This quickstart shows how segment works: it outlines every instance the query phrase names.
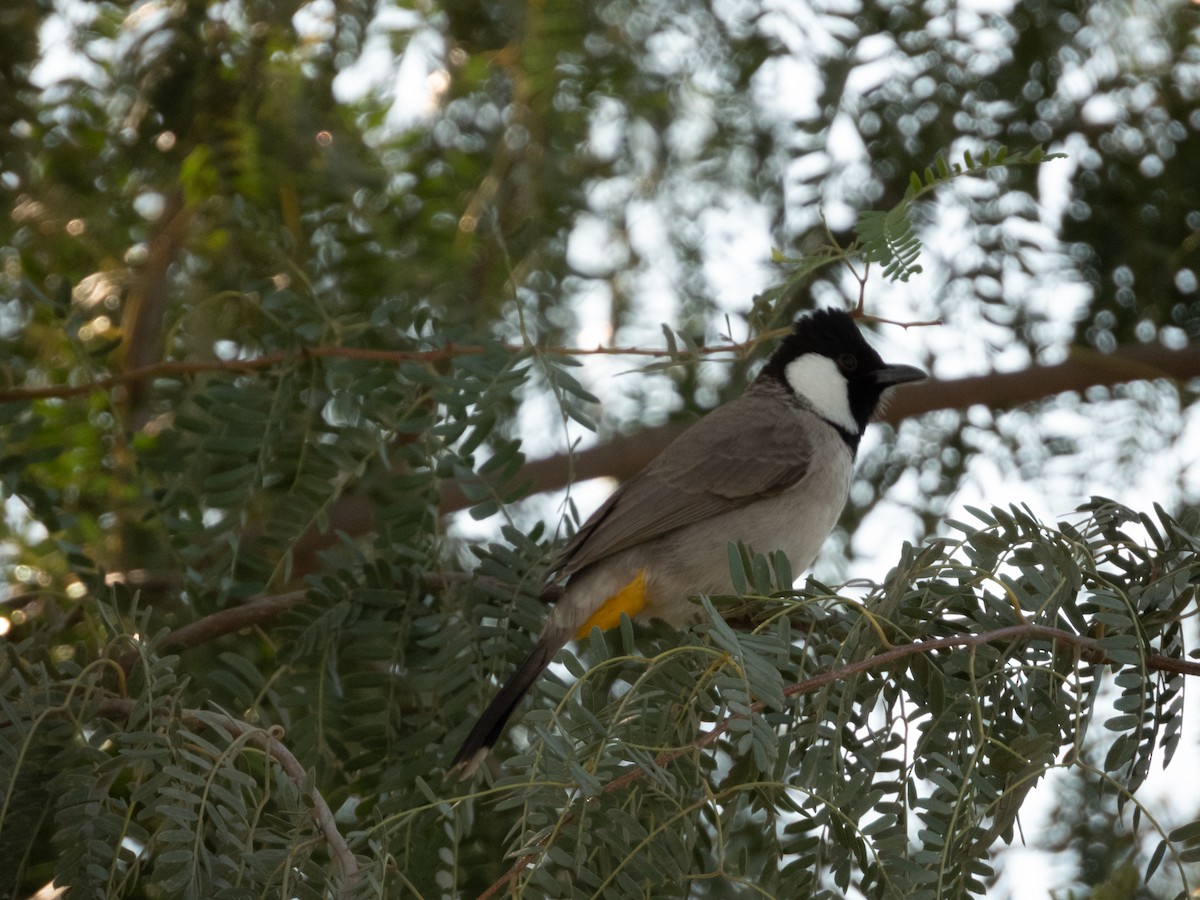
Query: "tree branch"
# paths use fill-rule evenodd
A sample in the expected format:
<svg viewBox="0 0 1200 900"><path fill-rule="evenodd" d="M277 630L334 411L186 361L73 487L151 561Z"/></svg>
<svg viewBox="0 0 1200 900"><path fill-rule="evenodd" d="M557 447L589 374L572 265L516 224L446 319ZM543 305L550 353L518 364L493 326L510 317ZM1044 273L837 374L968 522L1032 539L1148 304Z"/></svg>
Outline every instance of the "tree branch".
<svg viewBox="0 0 1200 900"><path fill-rule="evenodd" d="M1076 348L1065 362L1047 366L1035 365L1019 371L905 385L893 393L881 420L893 424L934 410L962 410L976 404L1002 410L1063 393L1150 379L1186 380L1200 377L1200 346L1174 350L1156 344L1124 346L1109 354ZM273 367L304 357L335 357L393 363L408 361L434 362L484 350L477 346L450 345L428 351L394 351L344 347L319 347L293 352L280 352L244 360L159 363L80 385L0 390L0 403L43 398L78 396L136 379L221 371L248 371ZM686 427L686 423L675 422L626 436L617 436L596 447L571 454L562 454L528 462L520 476L531 483L530 494L560 489L572 482L607 476L623 480L640 470ZM352 537L370 532L375 526L370 502L349 494L333 504L328 513L339 529ZM600 347L547 349L539 352L575 355L620 354L668 357L669 350ZM444 482L440 509L445 515L471 506L458 484ZM699 354L743 353L775 332L748 341L700 348ZM301 538L303 549L312 554L332 542L332 536L310 533Z"/></svg>
<svg viewBox="0 0 1200 900"><path fill-rule="evenodd" d="M160 227L148 242L146 261L135 278L122 312L122 330L126 336L122 347L124 368L135 371L151 366L150 360L159 360L163 336L162 324L169 299L168 273L185 241L195 211L185 203L182 190L177 188L167 196ZM127 394L126 401L136 420L142 420L146 393L143 384L138 379Z"/></svg>
<svg viewBox="0 0 1200 900"><path fill-rule="evenodd" d="M273 368L308 358L340 358L384 362L396 364L408 361L435 362L449 358L483 352L483 347L449 345L426 351L393 351L364 348L325 346L275 352L248 359L188 361L164 361L133 368L120 373L75 385L52 385L35 388L11 388L0 391L0 403L78 396L159 377L188 376L218 372L243 372Z"/></svg>
<svg viewBox="0 0 1200 900"><path fill-rule="evenodd" d="M1161 379L1180 381L1200 378L1200 347L1190 346L1176 351L1157 344L1123 346L1107 354L1084 348L1072 348L1068 359L1061 363L1049 365L1033 365L1015 372L998 372L952 380L937 380L904 386L893 393L882 421L895 424L904 419L935 410L963 410L975 405L1006 409L1067 392L1081 392L1094 387L1110 387L1128 382Z"/></svg>
<svg viewBox="0 0 1200 900"><path fill-rule="evenodd" d="M1200 377L1200 348L1190 346L1176 351L1157 344L1123 346L1107 354L1076 346L1066 362L1052 365L1034 365L1016 372L996 373L906 386L898 392L882 421L895 422L925 412L940 409L964 409L976 403L1006 408L1064 392L1140 380L1163 378L1181 380ZM335 346L320 346L275 352L248 359L156 362L82 384L0 389L0 403L77 396L158 377L267 369L305 358L345 358L396 364L409 361L433 362L485 352L484 346L447 344L430 350L391 350ZM569 356L618 355L678 359L681 363L723 353L741 357L760 344L788 332L786 328L762 333L745 341L724 343L682 351L663 348L617 347L553 347L537 349L538 354ZM531 348L506 343L505 350L516 355Z"/></svg>
<svg viewBox="0 0 1200 900"><path fill-rule="evenodd" d="M441 347L425 350L391 350L336 346L299 347L294 350L274 352L251 358L226 360L163 361L131 368L123 372L75 385L51 385L33 388L11 388L0 390L0 403L77 396L159 377L182 375L186 376L225 371L250 371L268 369L300 359L325 358L353 359L396 364L413 361L434 363L458 357L483 353L486 347L478 345L447 344ZM569 347L549 347L536 350L540 355L561 356L618 355L677 359L681 362L719 354L742 356L761 343L778 337L790 329L774 329L744 341L699 347L694 350L601 346L593 348ZM523 353L532 348L504 343L503 348L511 354Z"/></svg>
<svg viewBox="0 0 1200 900"><path fill-rule="evenodd" d="M1080 658L1097 665L1119 665L1106 654L1099 640L1052 627L1030 623L1020 623L978 634L953 635L894 646L872 657L818 674L783 688L784 698L810 693L820 688L848 677L876 669L915 655L953 648L976 647L995 642L1014 644L1025 641L1046 640L1072 647ZM746 716L733 714L687 747L666 753L656 759L658 765L664 765L696 749L707 747L730 728L733 722ZM1147 669L1200 677L1200 663L1154 654L1148 654L1143 657ZM605 793L618 789L642 777L644 770L635 769L605 786ZM753 713L761 712L765 707L764 701L757 701L750 707Z"/></svg>
<svg viewBox="0 0 1200 900"><path fill-rule="evenodd" d="M199 724L222 729L234 738L243 736L274 759L299 790L304 791L307 772L298 759L270 732L220 713L185 708L179 711L180 721L192 728ZM311 813L316 826L328 845L342 875L341 898L350 898L359 871L358 861L338 829L333 813L315 785L309 793L312 803ZM106 718L128 718L136 706L134 699L110 698L101 703L96 715Z"/></svg>
<svg viewBox="0 0 1200 900"><path fill-rule="evenodd" d="M905 385L892 393L880 421L895 425L904 420L937 410L964 410L975 404L994 409L1007 409L1070 391L1081 392L1093 387L1108 387L1132 381L1158 379L1182 381L1200 377L1200 347L1172 350L1159 345L1125 346L1107 355L1077 348L1066 362L1052 365L1035 365L1024 370ZM530 483L529 495L566 488L571 483L606 476L623 481L640 471L690 424L686 422L673 422L629 435L617 435L590 449L528 461L515 480ZM330 506L330 520L338 522L335 529L353 537L369 533L376 528L372 504L350 493ZM309 531L297 546L295 571L309 571L304 558L335 542L333 527L325 534ZM441 487L440 512L445 515L468 508L472 505L458 484L447 480Z"/></svg>
<svg viewBox="0 0 1200 900"><path fill-rule="evenodd" d="M210 642L222 636L271 621L287 610L303 602L307 596L307 590L297 590L277 595L266 595L253 598L238 606L230 607L188 623L166 634L159 643L161 650L183 650ZM139 657L139 651L135 649L126 653L118 662L128 675L136 664Z"/></svg>
<svg viewBox="0 0 1200 900"><path fill-rule="evenodd" d="M1070 391L1081 392L1093 387L1108 387L1133 381L1160 379L1179 381L1200 378L1200 346L1175 351L1158 345L1140 345L1121 348L1109 354L1077 349L1066 362L1052 365L1037 365L1018 371L906 385L894 391L880 420L892 424L933 411L964 410L976 404L996 409L1007 409ZM519 477L532 482L531 494L560 489L575 481L607 476L623 480L639 471L687 426L677 422L640 431L636 435L615 437L598 446L578 452L539 459L526 464ZM470 504L457 485L449 482L443 485L441 512L448 513L467 508Z"/></svg>
<svg viewBox="0 0 1200 900"><path fill-rule="evenodd" d="M167 633L157 644L160 650L185 650L208 643L228 634L271 622L286 611L304 602L309 594L306 588L275 595L261 595L248 599L245 603L217 611L181 626ZM497 580L470 572L444 572L440 573L424 573L424 585L430 589L443 588L449 584L463 582L488 583L504 586ZM139 651L135 649L126 653L118 663L127 675L131 672L139 657Z"/></svg>
<svg viewBox="0 0 1200 900"><path fill-rule="evenodd" d="M975 647L998 642L1013 644L1024 641L1045 640L1071 647L1080 658L1097 665L1118 665L1106 654L1099 640L1048 626L1024 623L1003 627L979 634L954 635L894 646L869 658L821 673L784 687L784 698L811 693L827 685L858 674L884 667L908 657L950 648ZM664 767L679 758L711 745L731 728L734 722L746 718L746 714L731 714L713 728L685 746L662 754L655 759L656 766ZM539 841L539 851L522 855L500 878L479 895L478 900L488 900L517 878L524 869L535 862L554 835L551 831ZM1143 659L1147 669L1200 677L1200 663L1148 653ZM645 777L646 769L635 767L604 785L603 792L609 795ZM767 706L761 699L751 705L751 714L759 713ZM568 825L575 817L571 813L563 823Z"/></svg>

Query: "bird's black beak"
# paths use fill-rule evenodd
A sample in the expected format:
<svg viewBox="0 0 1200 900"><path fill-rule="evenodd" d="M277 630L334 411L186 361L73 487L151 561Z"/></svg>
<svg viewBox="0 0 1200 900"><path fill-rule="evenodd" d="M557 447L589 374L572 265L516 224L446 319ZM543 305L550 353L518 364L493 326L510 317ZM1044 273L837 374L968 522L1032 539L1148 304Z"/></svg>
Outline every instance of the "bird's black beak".
<svg viewBox="0 0 1200 900"><path fill-rule="evenodd" d="M904 383L926 380L928 376L923 370L909 365L898 364L884 366L873 373L876 382L881 388L885 388Z"/></svg>

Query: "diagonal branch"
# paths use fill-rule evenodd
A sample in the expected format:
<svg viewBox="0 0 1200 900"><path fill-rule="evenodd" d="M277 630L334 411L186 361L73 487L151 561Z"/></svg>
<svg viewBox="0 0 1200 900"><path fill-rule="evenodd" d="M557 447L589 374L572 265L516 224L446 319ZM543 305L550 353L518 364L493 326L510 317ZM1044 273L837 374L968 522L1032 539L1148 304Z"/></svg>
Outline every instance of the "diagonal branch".
<svg viewBox="0 0 1200 900"><path fill-rule="evenodd" d="M1108 656L1099 640L1052 627L1022 622L978 634L953 635L894 646L869 658L826 671L787 686L783 692L785 698L811 693L827 685L858 674L885 667L906 658L949 648L978 647L990 643L1003 642L1011 645L1021 642L1042 640L1071 647L1081 659L1096 665L1120 665ZM734 722L746 718L746 714L732 714L686 746L662 754L655 759L655 765L661 768L681 757L709 746L731 729ZM524 854L495 882L479 895L478 900L488 900L517 878L524 869L536 862L554 834L548 833L538 844L538 851ZM1146 654L1142 659L1147 669L1200 677L1200 663L1154 654ZM647 773L644 768L636 767L604 785L602 793L611 794L643 778ZM750 714L760 713L766 706L765 701L756 701L750 708ZM571 813L563 824L569 823L575 816Z"/></svg>
<svg viewBox="0 0 1200 900"><path fill-rule="evenodd" d="M980 404L993 409L1004 409L1042 400L1060 393L1154 379L1186 381L1200 377L1200 346L1173 350L1158 344L1125 346L1107 354L1076 348L1066 362L1050 365L1034 365L1023 370L907 385L894 393L881 420L892 424L935 410L961 410ZM285 364L303 356L351 358L381 362L436 361L484 350L481 346L450 345L426 351L393 351L343 347L317 347L302 351L270 354L247 360L160 363L80 385L0 390L0 402L83 395L134 379L222 371L247 371ZM617 436L586 450L527 462L520 478L531 483L530 494L562 489L571 482L604 476L625 479L640 470L686 427L686 423L674 422L626 436ZM375 526L370 501L349 493L330 507L329 517L339 530L352 537L370 532ZM444 482L440 507L443 514L467 508L471 504L455 481ZM671 351L600 347L595 349L567 348L542 351L578 355L593 353L671 356ZM700 354L741 353L771 334L764 334L750 341L699 348ZM311 556L333 539L312 531L298 543L304 557ZM300 572L306 570L302 560L296 564Z"/></svg>
<svg viewBox="0 0 1200 900"><path fill-rule="evenodd" d="M894 392L880 421L895 425L904 420L937 410L963 410L978 404L997 411L1039 401L1064 392L1082 392L1094 387L1110 387L1128 382L1162 379L1184 382L1200 377L1200 347L1172 350L1159 345L1126 346L1106 355L1077 348L1066 362L1050 365L1035 365L1022 370L906 385ZM624 480L641 470L687 427L687 422L677 421L625 435L615 435L595 447L528 461L515 480L530 483L530 495L561 489L572 483L603 476ZM350 492L330 507L330 518L345 535L358 536L376 529L371 503ZM334 540L332 534L323 535L310 530L298 545L296 571L306 571L307 559ZM442 482L440 512L446 514L469 508L471 503L457 482Z"/></svg>
<svg viewBox="0 0 1200 900"><path fill-rule="evenodd" d="M276 595L266 595L253 598L240 605L221 610L188 623L167 633L158 644L160 650L181 650L205 644L225 635L272 621L284 612L304 602L308 591L303 589ZM136 648L126 653L120 660L121 667L128 674L137 663L139 652Z"/></svg>
<svg viewBox="0 0 1200 900"><path fill-rule="evenodd" d="M307 588L273 595L264 594L253 597L240 605L222 609L183 625L165 634L156 644L158 651L184 650L203 645L229 634L271 622L287 611L305 602L308 597ZM444 588L453 583L486 583L506 587L502 582L471 572L429 572L422 576L426 589ZM121 657L119 664L127 675L138 662L139 650L135 648Z"/></svg>
<svg viewBox="0 0 1200 900"><path fill-rule="evenodd" d="M884 667L906 658L949 648L970 648L1003 641L1010 645L1025 641L1044 640L1072 647L1081 659L1096 665L1120 665L1108 656L1099 640L1053 627L1029 623L1020 623L977 634L953 635L897 645L866 659L823 672L783 688L784 698L810 693L827 685L861 673ZM737 714L729 717L686 747L664 754L656 759L656 764L664 765L696 749L704 749L729 730L733 722L746 716ZM1200 663L1156 654L1146 654L1143 658L1146 669L1200 677ZM645 774L644 770L634 769L605 786L605 792L611 792L637 780ZM752 713L761 712L766 706L762 700L751 705Z"/></svg>

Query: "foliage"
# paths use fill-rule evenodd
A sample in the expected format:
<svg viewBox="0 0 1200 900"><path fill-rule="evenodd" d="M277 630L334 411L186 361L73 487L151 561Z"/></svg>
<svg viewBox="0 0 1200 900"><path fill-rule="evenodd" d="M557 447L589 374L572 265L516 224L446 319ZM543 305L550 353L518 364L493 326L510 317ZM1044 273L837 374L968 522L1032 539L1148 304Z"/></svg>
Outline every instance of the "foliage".
<svg viewBox="0 0 1200 900"><path fill-rule="evenodd" d="M979 176L1014 166L1038 165L1045 161L1064 158L1064 154L1047 154L1040 145L1024 152L1010 155L1006 146L986 149L977 161L967 150L961 163L948 164L941 154L920 173L914 171L909 174L909 185L902 199L888 210L863 209L859 212L853 228L858 238L848 248L841 248L833 239L807 258L790 258L777 251L772 255L775 262L791 266L787 284L770 292L775 300L790 286L803 283L821 268L834 262L850 262L859 256L867 262L881 265L883 278L905 282L923 270L918 261L922 244L912 218L914 203L937 188L965 175ZM855 275L865 286L866 272L861 276Z"/></svg>
<svg viewBox="0 0 1200 900"><path fill-rule="evenodd" d="M910 173L909 186L902 201L886 211L863 210L854 227L862 244L862 251L867 260L882 265L884 277L906 281L923 270L916 262L920 249L920 243L911 218L911 211L914 201L952 179L965 175L979 175L1000 167L1019 165L1036 165L1046 160L1063 158L1064 154L1046 154L1039 145L1027 152L1010 156L1005 147L998 148L994 155L991 150L985 150L977 162L969 151L965 152L963 164L954 163L952 167L939 155L933 165L920 173Z"/></svg>
<svg viewBox="0 0 1200 900"><path fill-rule="evenodd" d="M467 894L506 876L500 846L518 855L517 886L547 896L718 894L752 885L768 896L840 896L853 887L870 897L984 894L993 875L987 852L997 840L1010 840L1023 797L1052 768L1082 769L1158 833L1160 843L1145 876L1160 868L1182 890L1195 881L1194 828L1171 834L1135 797L1155 754L1168 764L1179 740L1183 681L1181 613L1196 603L1200 518L1148 517L1097 499L1079 520L1050 529L1019 509L983 511L958 539L906 550L895 569L865 596L839 595L813 582L797 593L785 561L732 554L733 575L746 592L732 607L703 603L703 625L690 631L616 629L563 656L569 678L550 677L515 732L506 774L485 790L438 778L499 655L518 652L527 629L497 626L536 617L527 577L546 544L515 534L483 555L483 578L447 591L451 574L376 558L325 575L268 643L241 638L242 653L196 648L217 658L181 679L178 657L160 655L136 635L142 625L114 613L123 590L95 606L113 637L86 667L55 655L56 629L38 628L9 648L0 694L6 767L3 846L18 880L51 877L98 897L153 891L209 897L227 891L322 896L325 883L342 884L346 896ZM362 871L350 886L329 845L316 838L302 795L312 784L330 804ZM296 782L249 740L259 729L221 725L227 718L279 725L285 744L311 773ZM1101 726L1116 738L1102 763L1088 760L1089 731ZM137 649L127 682L117 658L130 645ZM525 596L514 617L493 597ZM272 656L268 681L248 650ZM228 714L194 712L200 703Z"/></svg>
<svg viewBox="0 0 1200 900"><path fill-rule="evenodd" d="M442 768L495 683L526 652L546 613L536 597L548 553L579 514L516 504L530 485L526 449L570 448L591 427L603 438L670 414L682 420L742 387L767 336L807 304L845 302L858 287L834 262L854 247L903 277L921 244L921 316L969 324L970 349L1062 349L1031 284L1088 286L1069 328L1091 347L1197 334L1195 12L1185 3L1134 4L1128 13L1051 1L1020 5L1009 16L903 3L792 11L678 0L483 4L235 3L17 4L0 12L0 318L0 571L4 579L0 674L0 896L25 897L53 880L80 896L442 896L516 887L528 895L722 894L946 896L986 890L1028 790L1051 769L1079 774L1110 809L1049 839L1085 861L1078 884L1174 892L1196 884L1197 824L1168 821L1137 795L1153 760L1170 758L1181 740L1181 686L1194 654L1196 506L1186 483L1148 517L1099 501L1071 524L1048 526L1021 509L992 509L946 538L906 549L885 582L864 592L793 586L785 565L732 550L732 574L747 602L710 597L693 631L623 628L580 643L537 688L500 751L505 765L485 787L442 781ZM928 533L972 461L985 456L1033 481L1050 459L1091 466L1095 446L1131 472L1160 464L1193 399L1189 387L1143 384L1116 399L1071 400L1103 430L1060 435L1038 409L929 416L862 460L847 528L887 489L912 474ZM596 307L621 340L660 353L633 378L597 378L565 352ZM757 215L790 269L728 294L714 268ZM1064 210L1046 213L1032 167L1009 167L986 147L1066 149ZM358 92L343 87L378 47L428 76ZM495 543L465 542L443 512L458 505L502 520ZM1122 865L1093 872L1087 850L1121 827ZM717 335L751 334L726 367L705 366ZM60 77L40 65L61 34L77 56ZM958 212L970 253L937 225ZM428 109L394 102L417 84Z"/></svg>

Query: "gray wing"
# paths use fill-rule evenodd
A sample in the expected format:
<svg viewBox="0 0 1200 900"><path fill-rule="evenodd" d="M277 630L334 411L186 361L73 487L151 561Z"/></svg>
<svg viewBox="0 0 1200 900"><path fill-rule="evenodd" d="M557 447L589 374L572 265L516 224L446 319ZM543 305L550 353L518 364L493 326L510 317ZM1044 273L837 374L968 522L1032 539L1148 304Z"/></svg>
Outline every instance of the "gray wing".
<svg viewBox="0 0 1200 900"><path fill-rule="evenodd" d="M813 444L802 420L817 421L805 412L798 413L773 396L751 392L714 410L682 433L639 473L622 484L563 548L551 565L551 571L565 577L611 555L681 528L775 495L797 483L808 472Z"/></svg>

